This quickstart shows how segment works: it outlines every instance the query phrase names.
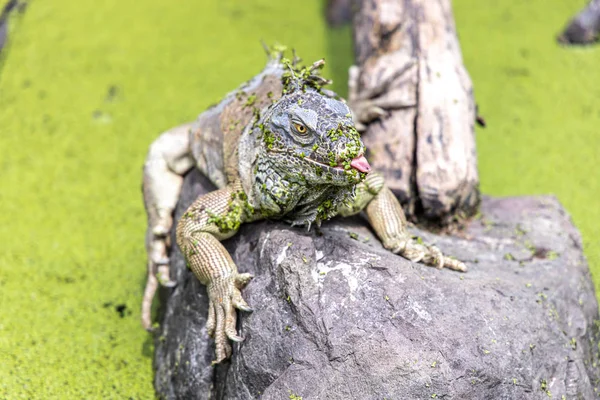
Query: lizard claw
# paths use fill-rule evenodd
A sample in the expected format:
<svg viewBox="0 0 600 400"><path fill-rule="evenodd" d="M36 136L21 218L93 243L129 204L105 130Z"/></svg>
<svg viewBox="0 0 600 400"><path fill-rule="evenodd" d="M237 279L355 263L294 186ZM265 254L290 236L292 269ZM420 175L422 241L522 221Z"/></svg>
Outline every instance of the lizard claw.
<svg viewBox="0 0 600 400"><path fill-rule="evenodd" d="M161 285L164 287L168 288L172 288L176 286L177 284L177 282L170 280L166 281L160 281Z"/></svg>
<svg viewBox="0 0 600 400"><path fill-rule="evenodd" d="M163 225L156 225L152 230L153 235L158 238L163 238L167 236L170 232L170 229Z"/></svg>
<svg viewBox="0 0 600 400"><path fill-rule="evenodd" d="M443 268L445 264L445 258L442 253L437 247L433 246L429 246L425 245L426 248L428 249L430 253L430 257L432 258L431 263L430 265L436 268L437 269L443 269Z"/></svg>
<svg viewBox="0 0 600 400"><path fill-rule="evenodd" d="M233 294L231 299L233 307L246 312L252 312L253 310L246 302L241 296L240 292L238 291L239 292Z"/></svg>
<svg viewBox="0 0 600 400"><path fill-rule="evenodd" d="M162 257L153 258L152 261L155 265L169 265L170 259L167 257L164 256Z"/></svg>
<svg viewBox="0 0 600 400"><path fill-rule="evenodd" d="M231 340L235 342L240 342L244 340L244 338L234 333L228 332L226 332L227 337ZM235 333L235 330L234 331Z"/></svg>
<svg viewBox="0 0 600 400"><path fill-rule="evenodd" d="M157 278L160 284L164 287L172 288L173 287L178 283L170 279L169 275L169 271L170 269L168 264L166 265L159 265L158 267Z"/></svg>
<svg viewBox="0 0 600 400"><path fill-rule="evenodd" d="M235 278L235 284L237 288L241 290L242 289L253 279L253 275L252 275L248 273L241 273L243 274L238 274Z"/></svg>
<svg viewBox="0 0 600 400"><path fill-rule="evenodd" d="M387 247L413 262L419 262L440 269L446 268L457 271L466 272L467 268L464 263L451 257L446 256L435 246L420 243L410 238L409 240L402 242L398 245L394 245L393 243L387 243Z"/></svg>
<svg viewBox="0 0 600 400"><path fill-rule="evenodd" d="M457 271L462 272L467 272L467 268L465 264L462 262L453 258L445 257L444 262L444 267L447 268Z"/></svg>
<svg viewBox="0 0 600 400"><path fill-rule="evenodd" d="M236 329L237 317L235 308L244 311L253 311L241 296L241 290L252 278L251 274L245 273L243 274L237 274L218 281L209 283L208 287L209 303L208 317L206 325L208 334L215 339L216 353L216 359L212 364L217 364L231 356L231 346L228 341L240 342L244 340L244 337L238 335Z"/></svg>
<svg viewBox="0 0 600 400"><path fill-rule="evenodd" d="M245 303L243 304L237 304L233 305L236 306L234 307L242 311L249 312L253 312L254 310L246 304Z"/></svg>

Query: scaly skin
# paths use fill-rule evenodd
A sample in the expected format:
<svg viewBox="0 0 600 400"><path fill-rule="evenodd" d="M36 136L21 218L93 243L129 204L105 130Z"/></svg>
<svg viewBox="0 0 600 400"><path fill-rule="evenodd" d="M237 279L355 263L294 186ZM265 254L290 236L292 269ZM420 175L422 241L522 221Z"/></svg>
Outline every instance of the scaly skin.
<svg viewBox="0 0 600 400"><path fill-rule="evenodd" d="M226 338L236 341L243 340L236 334L236 313L234 307L246 311L252 311L241 296L240 290L251 280L250 274L239 274L233 261L220 242L234 235L239 228L239 224L246 222L249 218L243 209L242 201L234 195L242 193L240 185L232 185L210 193L197 199L184 215L177 226L177 241L192 271L202 284L206 285L210 300L207 327L209 335L215 337L217 362L231 356L231 347ZM215 216L222 216L226 215L239 206L241 213L235 213L229 221L220 220L215 222ZM228 227L226 222L232 222L232 226Z"/></svg>
<svg viewBox="0 0 600 400"><path fill-rule="evenodd" d="M163 134L151 148L145 167L144 194L149 220L147 243L149 258L149 276L143 304L142 320L145 327L150 329L150 307L157 284L156 274L169 285L166 232L170 229L170 216L181 186L180 179L193 162L220 188L197 199L188 209L177 225L177 242L196 277L207 286L209 298L208 333L216 339L216 364L231 356L230 340L237 341L244 340L236 333L236 309L251 311L241 295L241 289L253 278L248 274L241 274L220 241L235 235L241 224L263 219L280 219L295 225L318 224L339 214L345 216L365 211L368 220L386 248L411 260L440 268L467 271L462 262L445 257L437 248L415 242L406 229L406 220L400 204L385 184L381 175L372 171L363 155L365 151L348 106L320 87L328 82L319 76L319 70L324 64L321 60L306 68L298 68L295 61L283 60L280 52L273 52L265 70L236 93L225 98L221 104L201 115L197 125L179 128ZM186 128L190 131L186 142L183 132Z"/></svg>

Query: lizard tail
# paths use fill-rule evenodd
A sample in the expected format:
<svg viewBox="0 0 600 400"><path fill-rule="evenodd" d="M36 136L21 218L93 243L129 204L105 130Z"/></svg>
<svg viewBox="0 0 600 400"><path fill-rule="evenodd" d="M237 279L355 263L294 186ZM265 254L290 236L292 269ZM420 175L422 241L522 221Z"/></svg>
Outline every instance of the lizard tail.
<svg viewBox="0 0 600 400"><path fill-rule="evenodd" d="M151 309L154 296L158 287L158 280L153 269L153 264L149 259L148 264L148 274L147 281L142 302L141 318L141 322L144 329L148 331L152 331Z"/></svg>

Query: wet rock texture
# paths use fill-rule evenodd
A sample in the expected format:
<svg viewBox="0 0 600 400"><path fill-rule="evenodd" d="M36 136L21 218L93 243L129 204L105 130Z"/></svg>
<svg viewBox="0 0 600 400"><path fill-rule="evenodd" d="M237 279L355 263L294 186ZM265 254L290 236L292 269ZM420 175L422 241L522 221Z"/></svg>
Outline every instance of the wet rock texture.
<svg viewBox="0 0 600 400"><path fill-rule="evenodd" d="M255 311L251 314L242 313L237 327L246 341L235 345L231 362L212 367L213 345L205 330L207 303L206 290L186 268L181 254L175 249L171 263L178 286L161 292L160 328L155 337L155 387L160 397L171 399L285 399L289 398L316 399L494 399L593 398L598 376L597 360L598 308L588 268L582 253L580 236L563 208L554 197L525 197L499 199L483 198L481 216L472 222L462 237L437 236L414 228L412 232L467 263L470 269L466 274L431 268L408 261L384 250L362 219L337 219L324 224L319 234L273 222L261 222L244 226L238 235L224 243L241 270L256 275L243 294ZM187 176L177 213L179 217L198 194L212 189L196 171Z"/></svg>

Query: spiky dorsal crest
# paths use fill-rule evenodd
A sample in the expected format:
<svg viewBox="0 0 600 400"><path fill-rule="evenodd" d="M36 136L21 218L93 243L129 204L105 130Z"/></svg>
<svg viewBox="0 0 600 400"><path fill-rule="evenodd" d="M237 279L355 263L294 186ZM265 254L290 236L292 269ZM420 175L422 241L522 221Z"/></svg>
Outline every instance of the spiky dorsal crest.
<svg viewBox="0 0 600 400"><path fill-rule="evenodd" d="M333 82L321 76L321 71L325 65L325 60L321 59L308 66L301 66L302 59L298 57L294 49L292 49L292 59L287 58L284 54L288 47L277 44L270 47L263 42L263 46L270 61L274 61L283 64L286 69L282 76L283 90L283 95L290 94L300 90L306 91L307 89L311 89L320 92L323 87Z"/></svg>

